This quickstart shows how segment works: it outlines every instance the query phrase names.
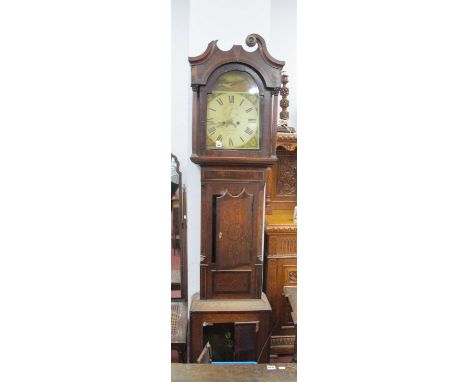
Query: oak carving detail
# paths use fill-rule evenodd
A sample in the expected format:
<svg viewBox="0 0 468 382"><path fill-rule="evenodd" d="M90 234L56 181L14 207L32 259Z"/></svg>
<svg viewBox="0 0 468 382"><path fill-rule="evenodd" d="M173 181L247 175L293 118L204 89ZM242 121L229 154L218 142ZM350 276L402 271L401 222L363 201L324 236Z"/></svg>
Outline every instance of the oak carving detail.
<svg viewBox="0 0 468 382"><path fill-rule="evenodd" d="M289 270L288 275L289 282L293 283L297 283L297 271L290 271Z"/></svg>
<svg viewBox="0 0 468 382"><path fill-rule="evenodd" d="M297 179L297 163L296 158L288 156L283 156L278 158L278 172L277 183L276 187L278 195L296 195L297 191L297 187L296 183Z"/></svg>

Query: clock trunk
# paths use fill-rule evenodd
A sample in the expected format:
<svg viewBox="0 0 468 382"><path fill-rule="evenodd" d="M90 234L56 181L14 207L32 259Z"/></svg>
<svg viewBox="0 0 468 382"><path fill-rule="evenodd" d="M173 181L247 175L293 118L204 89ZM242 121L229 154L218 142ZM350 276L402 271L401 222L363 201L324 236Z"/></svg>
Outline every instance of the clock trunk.
<svg viewBox="0 0 468 382"><path fill-rule="evenodd" d="M262 281L262 241L266 169L252 167L215 166L202 168L202 216L201 235L202 239L201 248L201 299L218 298L260 298Z"/></svg>

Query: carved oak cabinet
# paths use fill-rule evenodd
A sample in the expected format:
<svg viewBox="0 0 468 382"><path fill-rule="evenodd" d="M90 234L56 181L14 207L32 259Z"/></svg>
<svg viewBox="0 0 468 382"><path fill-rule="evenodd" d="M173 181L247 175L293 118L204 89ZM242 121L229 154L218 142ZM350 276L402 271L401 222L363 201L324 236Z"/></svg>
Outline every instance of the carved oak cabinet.
<svg viewBox="0 0 468 382"><path fill-rule="evenodd" d="M297 202L297 139L295 133L279 133L277 139L277 152L278 161L268 173L267 198L267 211L265 229L265 255L266 259L264 287L269 300L272 306L272 321L273 331L271 341L271 354L290 354L294 353L295 329L291 314L291 308L283 293L283 287L297 287L297 225L293 219L294 207Z"/></svg>

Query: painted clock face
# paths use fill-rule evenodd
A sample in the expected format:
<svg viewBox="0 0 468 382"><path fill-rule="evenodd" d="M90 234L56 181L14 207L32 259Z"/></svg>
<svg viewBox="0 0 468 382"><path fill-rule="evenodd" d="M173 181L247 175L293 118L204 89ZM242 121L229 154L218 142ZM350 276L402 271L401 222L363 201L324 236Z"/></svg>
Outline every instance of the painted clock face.
<svg viewBox="0 0 468 382"><path fill-rule="evenodd" d="M234 149L238 150L243 149L258 150L260 147L261 131L260 126L260 118L259 95L258 88L250 75L244 72L236 71L231 71L220 76L214 85L212 93L208 94L206 120L206 145L207 149L225 150Z"/></svg>

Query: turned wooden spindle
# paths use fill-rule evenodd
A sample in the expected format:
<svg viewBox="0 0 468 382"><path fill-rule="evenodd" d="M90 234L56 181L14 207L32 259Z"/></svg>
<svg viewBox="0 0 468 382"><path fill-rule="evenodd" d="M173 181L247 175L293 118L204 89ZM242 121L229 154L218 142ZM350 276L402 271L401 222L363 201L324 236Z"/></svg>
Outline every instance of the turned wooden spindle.
<svg viewBox="0 0 468 382"><path fill-rule="evenodd" d="M289 88L287 87L287 83L289 82L288 78L288 74L284 71L282 71L281 76L281 80L282 86L280 90L280 93L282 98L280 101L280 105L282 110L280 113L280 122L281 126L288 126L289 113L287 109L289 105L289 101L287 98L289 94Z"/></svg>

